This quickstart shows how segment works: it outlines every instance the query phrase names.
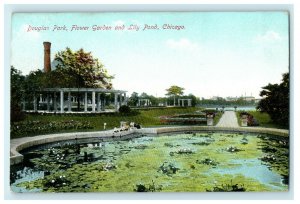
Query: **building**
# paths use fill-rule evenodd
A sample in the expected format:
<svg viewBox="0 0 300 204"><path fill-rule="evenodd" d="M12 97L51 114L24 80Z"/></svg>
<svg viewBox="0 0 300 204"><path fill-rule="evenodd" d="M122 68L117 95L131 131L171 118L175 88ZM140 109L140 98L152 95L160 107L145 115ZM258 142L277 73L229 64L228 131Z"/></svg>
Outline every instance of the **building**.
<svg viewBox="0 0 300 204"><path fill-rule="evenodd" d="M80 107L82 107L82 112L86 113L89 112L95 113L96 112L101 112L105 111L107 103L105 95L114 95L114 107L113 111L118 111L121 105L127 105L126 91L122 90L109 89L99 88L66 88L62 87L60 88L45 88L40 90L36 90L33 97L32 101L23 101L23 111L31 111L38 112L38 111L59 113L70 112L74 112L74 109L79 100ZM51 72L51 42L44 42L44 72L46 73ZM29 103L33 103L33 110L27 110L25 105ZM81 111L80 109L75 112ZM78 98L76 97L81 96Z"/></svg>

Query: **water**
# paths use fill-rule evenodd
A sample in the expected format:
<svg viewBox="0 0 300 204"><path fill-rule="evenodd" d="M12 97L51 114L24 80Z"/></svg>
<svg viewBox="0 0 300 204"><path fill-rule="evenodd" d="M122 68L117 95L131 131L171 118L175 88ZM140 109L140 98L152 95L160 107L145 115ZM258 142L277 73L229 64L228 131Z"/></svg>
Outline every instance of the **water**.
<svg viewBox="0 0 300 204"><path fill-rule="evenodd" d="M237 106L236 112L237 111L256 111L256 106ZM227 111L235 111L235 110L234 106L223 106L225 107L224 110ZM217 109L222 110L222 106L208 106L204 108L214 109L219 108Z"/></svg>
<svg viewBox="0 0 300 204"><path fill-rule="evenodd" d="M226 191L230 190L232 186L237 186L246 191L288 191L289 165L288 141L275 139L270 136L232 133L183 133L181 134L168 134L156 136L144 136L116 141L106 141L94 139L90 142L70 141L42 146L24 152L25 159L23 165L12 167L11 172L11 189L15 192L37 192L41 191L62 192L129 192L133 191L194 192L213 191L227 186Z"/></svg>

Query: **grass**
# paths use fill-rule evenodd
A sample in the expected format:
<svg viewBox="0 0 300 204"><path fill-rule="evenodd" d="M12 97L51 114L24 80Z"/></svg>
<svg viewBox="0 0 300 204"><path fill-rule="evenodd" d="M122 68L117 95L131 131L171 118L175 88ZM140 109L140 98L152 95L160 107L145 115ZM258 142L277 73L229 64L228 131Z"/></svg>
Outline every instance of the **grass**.
<svg viewBox="0 0 300 204"><path fill-rule="evenodd" d="M78 122L87 123L93 128L89 129L84 129L80 130L76 129L71 129L57 130L50 132L45 132L41 134L57 133L66 132L89 131L95 131L104 130L104 123L106 123L106 129L112 129L115 127L119 127L121 121L133 122L138 123L143 127L159 126L161 125L159 116L168 115L180 114L187 113L192 113L201 109L194 107L183 108L177 107L171 108L152 109L144 110L140 110L140 114L127 116L120 114L95 115L58 115L60 114L52 115L42 115L40 114L36 115L32 115L28 114L25 119L22 123L29 123L33 121L39 121L43 123L61 122L70 121L72 120ZM30 133L14 135L12 132L11 138L17 138L31 136L40 135L42 132L32 132ZM11 125L16 126L20 123L14 123Z"/></svg>
<svg viewBox="0 0 300 204"><path fill-rule="evenodd" d="M223 114L224 113L219 112L215 115L214 120L214 125L217 125L219 121Z"/></svg>
<svg viewBox="0 0 300 204"><path fill-rule="evenodd" d="M269 115L270 114L260 112L258 111L246 111L250 114L254 116L253 117L258 121L260 127L275 128L282 128L280 129L285 128L281 126L274 123L271 119ZM236 114L238 118L238 122L241 127L241 121L239 117L239 115L241 111L237 111Z"/></svg>

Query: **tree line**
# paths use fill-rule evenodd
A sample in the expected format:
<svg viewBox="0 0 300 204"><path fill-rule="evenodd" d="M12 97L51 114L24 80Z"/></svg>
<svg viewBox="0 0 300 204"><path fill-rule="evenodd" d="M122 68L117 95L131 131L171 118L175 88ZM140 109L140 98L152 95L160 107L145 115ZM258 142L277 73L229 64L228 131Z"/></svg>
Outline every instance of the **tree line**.
<svg viewBox="0 0 300 204"><path fill-rule="evenodd" d="M73 51L69 48L64 49L66 50L61 51L56 54L53 63L55 68L50 72L45 72L40 69L32 71L27 75L23 75L21 71L12 66L11 67L11 121L23 120L24 115L21 110L21 103L23 100L32 101L33 96L37 94L38 91L44 88L97 88L112 89L113 86L111 81L114 77L110 75L102 63L89 52L84 51L82 48L77 51ZM81 95L78 91L77 97L80 99ZM78 110L80 105L80 100L78 100Z"/></svg>
<svg viewBox="0 0 300 204"><path fill-rule="evenodd" d="M73 51L69 48L57 53L53 62L55 69L47 73L39 69L31 72L27 75L23 75L21 71L11 66L11 117L11 122L21 120L25 117L21 110L21 103L23 100L32 101L33 96L42 88L97 88L112 89L113 85L111 81L115 76L110 75L99 59L95 58L92 54L81 49L77 51ZM283 126L288 127L289 123L289 73L284 73L280 84L269 84L263 87L260 96L264 98L257 104L257 110L268 113L273 121L278 124ZM151 106L168 105L174 106L178 105L178 98L185 99L191 99L191 106L220 105L232 105L236 106L243 105L255 105L254 101L245 101L242 97L234 101L227 101L222 98L215 100L201 99L192 94L184 95L184 88L174 85L166 89L166 97L157 97L143 93L139 94L134 91L129 98L128 105L133 106L137 105L139 99L149 99L151 102ZM78 101L78 110L80 105L80 100ZM78 100L81 96L78 92Z"/></svg>

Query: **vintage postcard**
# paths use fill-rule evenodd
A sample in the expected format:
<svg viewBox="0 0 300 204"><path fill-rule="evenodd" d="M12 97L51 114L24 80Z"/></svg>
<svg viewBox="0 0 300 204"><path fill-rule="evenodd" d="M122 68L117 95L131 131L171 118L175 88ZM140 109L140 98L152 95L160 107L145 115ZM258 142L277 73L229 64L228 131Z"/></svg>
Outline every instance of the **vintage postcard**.
<svg viewBox="0 0 300 204"><path fill-rule="evenodd" d="M37 192L226 192L289 192L290 171L289 134L289 48L289 13L285 11L244 12L113 12L83 13L13 13L11 20L11 53L10 153L10 189L14 193Z"/></svg>

